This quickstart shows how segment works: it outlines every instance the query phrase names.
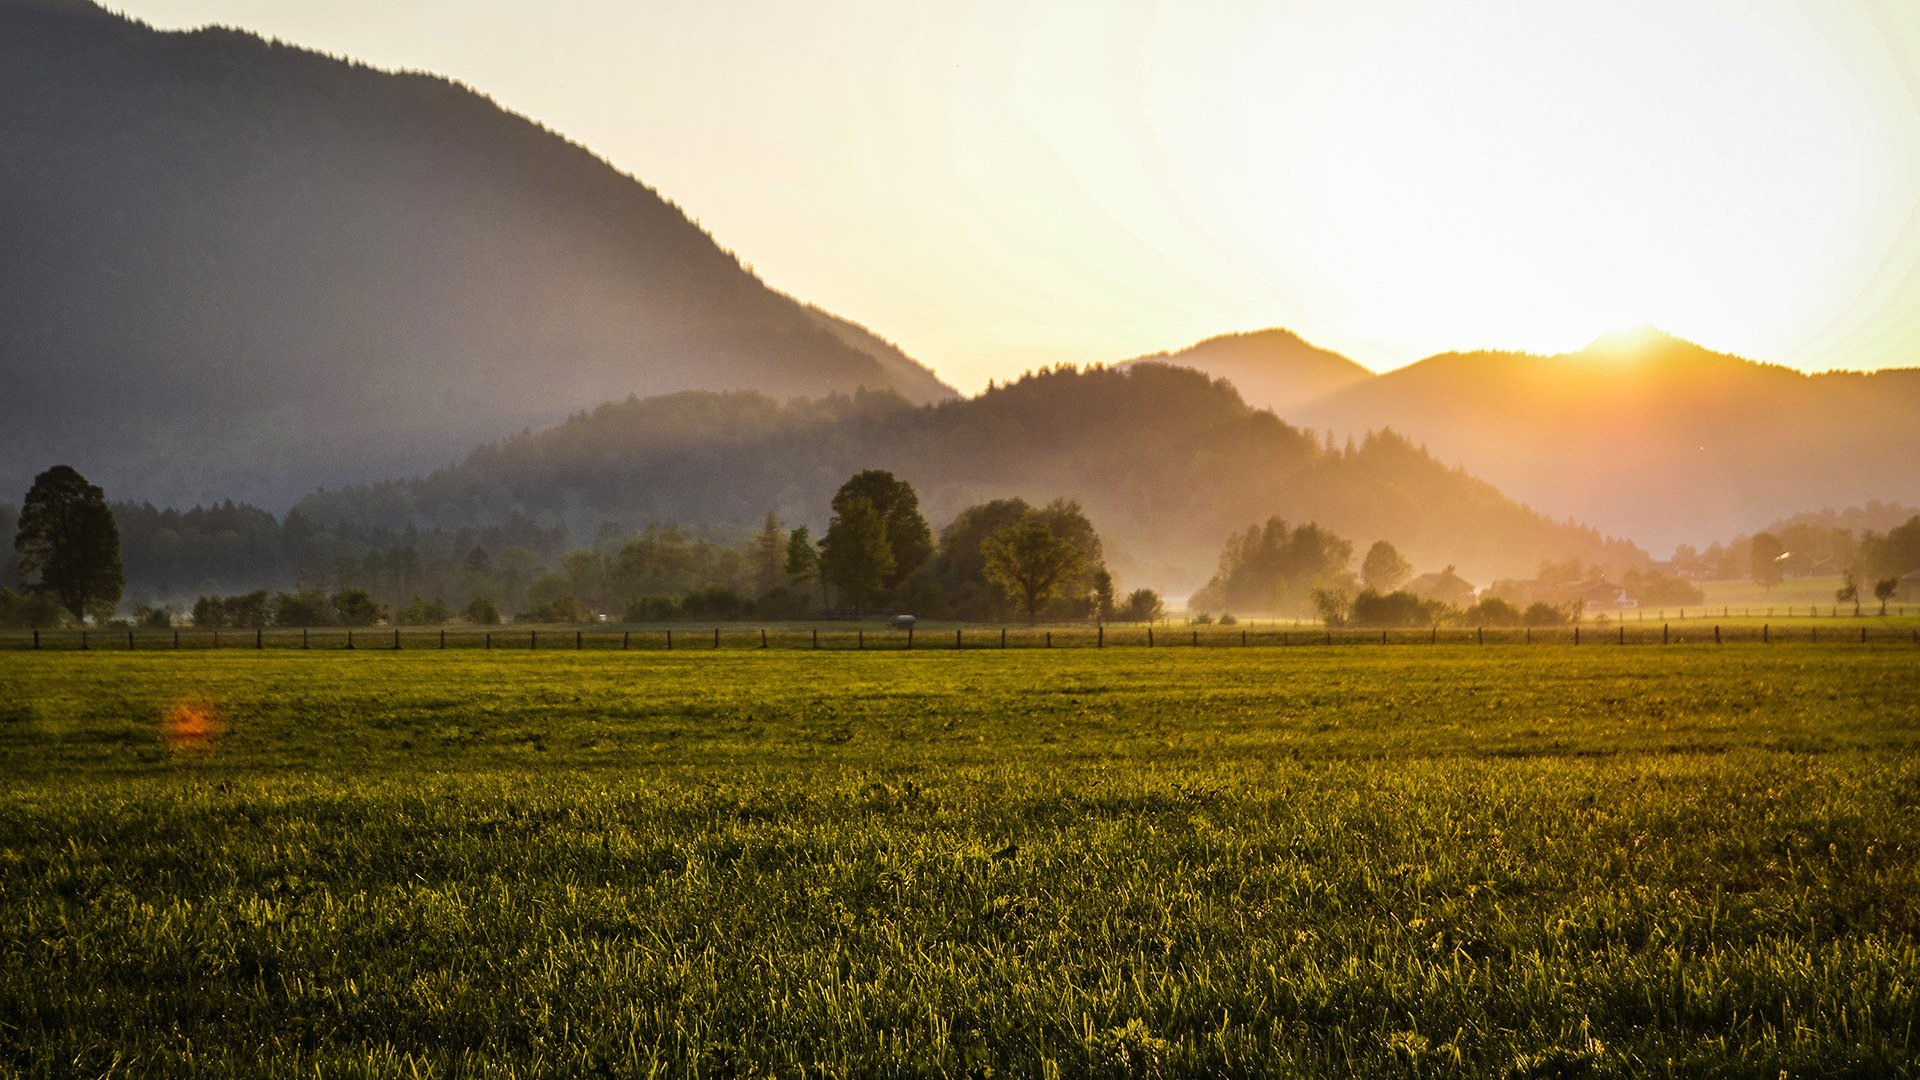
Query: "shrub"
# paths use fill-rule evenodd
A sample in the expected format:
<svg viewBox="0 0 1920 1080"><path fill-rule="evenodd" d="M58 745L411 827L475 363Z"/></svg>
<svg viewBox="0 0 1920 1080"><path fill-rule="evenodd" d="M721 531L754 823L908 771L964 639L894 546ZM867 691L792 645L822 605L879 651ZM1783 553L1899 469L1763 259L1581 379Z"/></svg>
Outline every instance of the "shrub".
<svg viewBox="0 0 1920 1080"><path fill-rule="evenodd" d="M1566 625L1573 621L1572 612L1568 609L1541 602L1535 602L1527 608L1523 616L1524 624L1531 627L1553 627Z"/></svg>
<svg viewBox="0 0 1920 1080"><path fill-rule="evenodd" d="M1447 606L1437 601L1426 600L1405 591L1398 591L1382 594L1372 590L1363 590L1354 598L1351 614L1353 625L1374 628L1407 628L1434 625L1448 612Z"/></svg>
<svg viewBox="0 0 1920 1080"><path fill-rule="evenodd" d="M1476 626L1510 627L1520 625L1523 620L1523 613L1511 603L1498 597L1488 596L1465 610L1463 616L1466 623Z"/></svg>
<svg viewBox="0 0 1920 1080"><path fill-rule="evenodd" d="M494 600L489 597L481 596L473 599L465 608L464 615L467 621L475 625L491 626L500 623L500 613Z"/></svg>

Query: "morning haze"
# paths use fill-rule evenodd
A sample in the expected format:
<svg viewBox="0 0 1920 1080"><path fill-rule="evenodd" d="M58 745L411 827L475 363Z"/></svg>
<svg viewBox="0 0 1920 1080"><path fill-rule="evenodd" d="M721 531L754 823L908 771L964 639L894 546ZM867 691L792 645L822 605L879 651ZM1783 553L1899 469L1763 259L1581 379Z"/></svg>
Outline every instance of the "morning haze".
<svg viewBox="0 0 1920 1080"><path fill-rule="evenodd" d="M0 0L0 537L0 1048L0 1067L33 1076L1913 1076L1920 1055L1920 403L1918 14L1903 3L1030 3L460 3Z"/></svg>

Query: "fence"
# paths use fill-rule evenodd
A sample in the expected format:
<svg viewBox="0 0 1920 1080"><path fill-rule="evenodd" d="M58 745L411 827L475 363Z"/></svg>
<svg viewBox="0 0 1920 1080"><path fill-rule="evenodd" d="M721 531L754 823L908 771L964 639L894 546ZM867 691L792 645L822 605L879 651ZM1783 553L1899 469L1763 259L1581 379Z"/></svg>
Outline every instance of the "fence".
<svg viewBox="0 0 1920 1080"><path fill-rule="evenodd" d="M558 651L716 651L775 650L856 651L967 651L1000 649L1105 648L1196 649L1454 645L1658 646L1751 644L1920 645L1920 627L1850 627L1621 623L1607 627L1519 628L1433 628L1413 630L1199 627L980 627L927 631L715 627L631 630L552 628L402 628L55 630L0 632L0 650L80 651L345 650L402 651L479 650Z"/></svg>

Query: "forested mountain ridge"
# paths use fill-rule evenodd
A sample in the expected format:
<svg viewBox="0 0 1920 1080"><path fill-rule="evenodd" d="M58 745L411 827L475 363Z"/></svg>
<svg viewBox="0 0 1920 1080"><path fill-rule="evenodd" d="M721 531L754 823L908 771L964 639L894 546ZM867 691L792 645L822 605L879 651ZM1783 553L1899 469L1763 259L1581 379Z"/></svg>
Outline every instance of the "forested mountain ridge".
<svg viewBox="0 0 1920 1080"><path fill-rule="evenodd" d="M953 395L933 374L867 332L769 289L667 200L584 149L459 85L430 75L384 72L227 29L163 33L78 0L7 0L0 16L0 278L0 491L19 491L45 461L67 460L120 496L180 504L233 497L280 505L317 485L409 473L446 461L500 432L553 422L589 402L696 387L811 396L868 386L924 403Z"/></svg>
<svg viewBox="0 0 1920 1080"><path fill-rule="evenodd" d="M1375 377L1373 372L1342 355L1313 345L1287 329L1274 328L1259 331L1219 335L1175 352L1140 357L1123 363L1160 362L1191 368L1232 382L1248 405L1271 410L1286 419L1304 405Z"/></svg>
<svg viewBox="0 0 1920 1080"><path fill-rule="evenodd" d="M1051 369L991 389L978 397L918 407L885 392L781 404L759 394L693 392L607 404L545 430L478 448L463 463L417 479L314 493L296 507L304 518L322 525L343 521L389 529L482 529L516 517L565 529L576 539L670 523L750 526L770 509L790 521L821 525L827 498L848 475L866 468L886 468L916 486L929 519L938 527L969 505L994 498L1076 499L1087 509L1123 579L1187 588L1207 579L1225 537L1269 516L1316 522L1361 544L1387 538L1423 567L1455 564L1472 577L1529 575L1547 558L1630 568L1647 560L1635 546L1538 515L1390 432L1376 434L1339 449L1245 404L1229 384L1168 364L1142 363L1121 368Z"/></svg>
<svg viewBox="0 0 1920 1080"><path fill-rule="evenodd" d="M1440 355L1352 385L1287 413L1288 420L1341 433L1391 427L1538 509L1588 522L1658 549L1746 532L1809 507L1920 500L1920 369L1811 374L1722 354L1654 331L1601 340L1578 352L1554 356L1490 352Z"/></svg>

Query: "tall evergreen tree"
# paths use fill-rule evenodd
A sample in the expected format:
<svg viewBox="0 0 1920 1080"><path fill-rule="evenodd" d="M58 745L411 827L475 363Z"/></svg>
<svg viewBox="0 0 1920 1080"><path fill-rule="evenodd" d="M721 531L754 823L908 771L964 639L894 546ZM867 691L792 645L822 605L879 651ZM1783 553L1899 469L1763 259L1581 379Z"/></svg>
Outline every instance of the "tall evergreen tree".
<svg viewBox="0 0 1920 1080"><path fill-rule="evenodd" d="M77 620L90 614L103 619L111 615L125 589L118 528L100 487L89 483L73 468L61 464L37 475L22 505L14 546L19 558L19 571L24 582L55 597Z"/></svg>

